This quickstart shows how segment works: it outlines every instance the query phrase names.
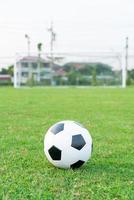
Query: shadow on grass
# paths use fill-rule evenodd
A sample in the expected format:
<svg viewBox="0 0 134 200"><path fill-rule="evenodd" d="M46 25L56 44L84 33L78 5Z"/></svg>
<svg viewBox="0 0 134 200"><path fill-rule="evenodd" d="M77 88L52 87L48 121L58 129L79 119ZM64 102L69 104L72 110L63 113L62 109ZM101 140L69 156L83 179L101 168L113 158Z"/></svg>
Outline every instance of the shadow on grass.
<svg viewBox="0 0 134 200"><path fill-rule="evenodd" d="M82 167L77 170L74 171L86 174L89 174L95 176L93 175L98 176L105 176L109 177L107 176L122 177L120 178L126 177L130 178L134 176L134 170L133 172L134 167L134 164L129 162L124 162L126 163L115 161L117 162L112 161L114 162L109 162L103 161L103 163L101 159L101 162L97 161L99 162L89 162Z"/></svg>

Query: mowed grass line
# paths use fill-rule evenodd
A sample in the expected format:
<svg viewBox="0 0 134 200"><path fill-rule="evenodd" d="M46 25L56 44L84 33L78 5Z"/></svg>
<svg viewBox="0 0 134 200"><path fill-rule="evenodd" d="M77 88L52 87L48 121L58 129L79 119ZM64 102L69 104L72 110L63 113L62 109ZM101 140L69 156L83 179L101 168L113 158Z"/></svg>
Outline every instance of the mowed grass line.
<svg viewBox="0 0 134 200"><path fill-rule="evenodd" d="M32 200L76 200L80 199L107 200L133 200L134 198L134 88L123 89L103 88L89 88L83 89L79 88L40 88L24 89L0 88L0 199L5 200L31 199ZM44 155L43 146L44 135L47 130L52 124L65 119L75 120L86 126L90 131L93 138L94 148L92 159L77 170L64 170L53 167L47 160Z"/></svg>

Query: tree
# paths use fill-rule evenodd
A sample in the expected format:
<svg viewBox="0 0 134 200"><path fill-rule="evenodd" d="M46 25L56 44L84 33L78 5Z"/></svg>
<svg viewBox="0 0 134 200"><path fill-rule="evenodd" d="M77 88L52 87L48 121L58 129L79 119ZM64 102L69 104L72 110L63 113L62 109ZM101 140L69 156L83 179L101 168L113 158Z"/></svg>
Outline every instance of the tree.
<svg viewBox="0 0 134 200"><path fill-rule="evenodd" d="M36 85L36 81L34 79L33 73L31 77L31 78L28 79L26 85L30 87L32 87Z"/></svg>
<svg viewBox="0 0 134 200"><path fill-rule="evenodd" d="M4 68L2 68L0 72L0 74L8 74L8 70Z"/></svg>
<svg viewBox="0 0 134 200"><path fill-rule="evenodd" d="M130 70L128 72L127 82L127 85L133 85L134 83L134 69Z"/></svg>
<svg viewBox="0 0 134 200"><path fill-rule="evenodd" d="M7 70L7 71L9 75L13 76L14 72L14 66L12 65L10 65Z"/></svg>
<svg viewBox="0 0 134 200"><path fill-rule="evenodd" d="M97 85L96 74L96 69L95 67L92 71L92 85L95 86Z"/></svg>
<svg viewBox="0 0 134 200"><path fill-rule="evenodd" d="M38 43L37 46L37 47L39 54L40 54L42 50L42 46L43 44L42 43Z"/></svg>
<svg viewBox="0 0 134 200"><path fill-rule="evenodd" d="M7 74L13 76L14 68L14 67L15 66L11 65L6 68L2 68L0 72L0 74Z"/></svg>

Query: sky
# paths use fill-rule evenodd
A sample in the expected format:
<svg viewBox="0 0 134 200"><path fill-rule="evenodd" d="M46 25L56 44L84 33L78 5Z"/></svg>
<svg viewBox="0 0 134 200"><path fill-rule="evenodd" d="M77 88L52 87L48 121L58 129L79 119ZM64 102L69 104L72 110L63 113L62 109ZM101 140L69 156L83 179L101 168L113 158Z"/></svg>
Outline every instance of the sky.
<svg viewBox="0 0 134 200"><path fill-rule="evenodd" d="M0 67L7 64L11 63L13 58L18 53L27 53L27 42L24 34L29 34L31 41L31 52L37 52L37 43L43 43L43 52L49 52L50 48L50 34L48 31L51 21L53 21L54 27L56 34L56 41L54 45L54 51L57 52L104 52L102 51L120 52L124 51L125 43L125 38L129 36L129 48L132 53L134 50L134 0L55 0L18 0L0 0Z"/></svg>

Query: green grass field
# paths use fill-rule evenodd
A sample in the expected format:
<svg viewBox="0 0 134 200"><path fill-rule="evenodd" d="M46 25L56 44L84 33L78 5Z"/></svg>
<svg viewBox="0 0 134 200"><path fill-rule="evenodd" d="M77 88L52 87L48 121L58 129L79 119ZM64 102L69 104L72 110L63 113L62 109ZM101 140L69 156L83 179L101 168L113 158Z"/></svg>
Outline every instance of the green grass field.
<svg viewBox="0 0 134 200"><path fill-rule="evenodd" d="M91 200L119 200L134 200L134 88L123 89L115 88L87 88L83 89L79 88L41 88L23 89L1 88L0 91L0 200L24 200L28 199L33 200ZM77 170L65 170L56 168L51 165L44 156L43 147L44 134L52 124L64 119L68 119L77 121L83 124L90 130L94 144L94 150L91 160Z"/></svg>

